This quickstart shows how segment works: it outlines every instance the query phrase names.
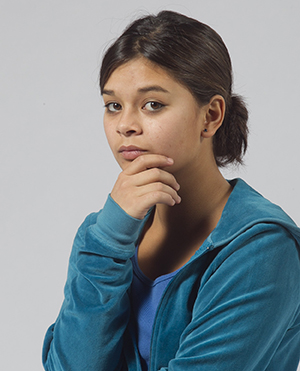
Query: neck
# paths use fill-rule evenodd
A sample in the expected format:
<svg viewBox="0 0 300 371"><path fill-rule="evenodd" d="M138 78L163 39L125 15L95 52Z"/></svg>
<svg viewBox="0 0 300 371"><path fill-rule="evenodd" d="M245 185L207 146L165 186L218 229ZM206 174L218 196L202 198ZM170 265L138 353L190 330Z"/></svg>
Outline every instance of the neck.
<svg viewBox="0 0 300 371"><path fill-rule="evenodd" d="M167 233L176 234L176 230L181 235L188 235L196 229L199 231L199 226L202 226L203 234L209 234L216 226L221 216L224 207L227 201L231 191L231 186L223 177L216 165L214 169L210 168L208 172L203 171L203 174L199 174L199 172L189 173L188 179L184 173L175 177L181 186L179 193L182 200L180 204L170 207L160 204L156 206L153 222L153 226L159 226Z"/></svg>
<svg viewBox="0 0 300 371"><path fill-rule="evenodd" d="M155 211L151 218L149 219L140 242L138 256L140 268L148 277L153 279L159 276L173 271L184 265L201 245L216 226L220 218L225 205L231 192L231 186L222 176L214 162L213 161L206 171L189 171L185 174L174 174L181 187L179 191L182 200L180 204L171 207L161 204L156 205Z"/></svg>

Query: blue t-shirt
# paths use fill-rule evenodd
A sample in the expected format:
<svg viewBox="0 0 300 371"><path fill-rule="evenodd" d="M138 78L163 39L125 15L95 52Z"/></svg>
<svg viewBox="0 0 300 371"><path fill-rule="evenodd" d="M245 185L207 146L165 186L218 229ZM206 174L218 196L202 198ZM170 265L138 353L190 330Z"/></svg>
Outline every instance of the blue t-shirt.
<svg viewBox="0 0 300 371"><path fill-rule="evenodd" d="M138 347L141 357L142 369L144 371L148 370L150 354L150 348L153 324L157 308L164 291L173 276L175 276L178 271L173 272L169 274L163 275L155 279L154 281L145 276L138 266L137 253L138 249L136 249L135 255L132 259L133 267L133 279L131 289L132 304L134 316L136 320L137 334L137 341Z"/></svg>

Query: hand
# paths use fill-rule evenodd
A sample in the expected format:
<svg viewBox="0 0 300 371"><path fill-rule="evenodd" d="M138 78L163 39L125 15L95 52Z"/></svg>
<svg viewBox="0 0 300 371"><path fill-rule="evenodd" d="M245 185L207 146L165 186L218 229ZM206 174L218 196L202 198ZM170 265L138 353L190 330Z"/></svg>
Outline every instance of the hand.
<svg viewBox="0 0 300 371"><path fill-rule="evenodd" d="M180 203L181 199L177 193L180 187L173 175L162 169L171 165L175 162L166 156L153 154L148 154L139 156L126 167L120 174L111 192L111 196L118 205L128 214L137 219L143 219L151 207L159 203L165 204L171 206Z"/></svg>

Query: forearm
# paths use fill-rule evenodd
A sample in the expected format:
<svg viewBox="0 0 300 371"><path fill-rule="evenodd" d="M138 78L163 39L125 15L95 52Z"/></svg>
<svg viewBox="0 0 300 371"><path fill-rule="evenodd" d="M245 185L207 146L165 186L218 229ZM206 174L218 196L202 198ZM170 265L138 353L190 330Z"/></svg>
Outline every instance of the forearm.
<svg viewBox="0 0 300 371"><path fill-rule="evenodd" d="M130 217L125 213L109 198L103 210L97 215L91 215L81 227L75 239L70 261L67 282L65 288L65 299L58 318L53 328L49 329L45 341L43 359L45 370L70 370L74 371L107 369L116 370L121 363L123 336L129 319L130 307L127 293L132 277L132 270L130 258L134 253L136 240L141 221Z"/></svg>

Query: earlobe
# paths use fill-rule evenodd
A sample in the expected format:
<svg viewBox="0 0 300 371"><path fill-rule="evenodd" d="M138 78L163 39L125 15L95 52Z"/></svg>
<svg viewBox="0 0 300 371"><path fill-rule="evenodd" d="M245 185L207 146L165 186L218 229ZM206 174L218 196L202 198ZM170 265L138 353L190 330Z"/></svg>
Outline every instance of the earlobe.
<svg viewBox="0 0 300 371"><path fill-rule="evenodd" d="M210 133L208 128L204 128L201 133L201 136L204 138L209 138L213 135L211 132Z"/></svg>
<svg viewBox="0 0 300 371"><path fill-rule="evenodd" d="M209 103L206 107L206 111L205 118L204 127L202 131L202 136L205 138L209 138L213 136L222 124L225 114L225 102L224 98L220 95L214 95L216 96L212 97Z"/></svg>

